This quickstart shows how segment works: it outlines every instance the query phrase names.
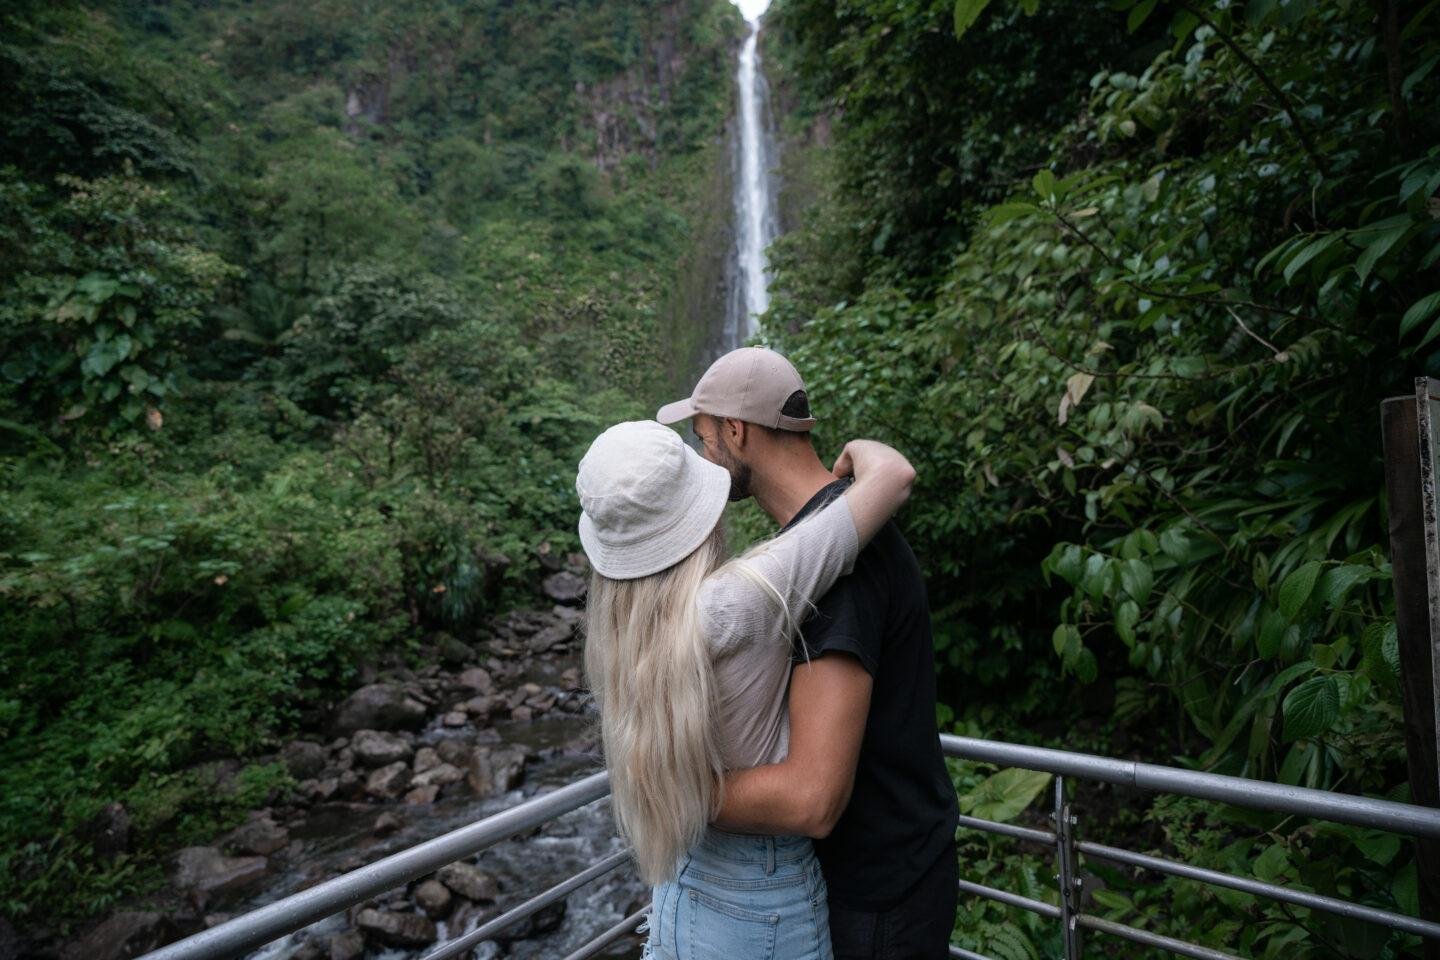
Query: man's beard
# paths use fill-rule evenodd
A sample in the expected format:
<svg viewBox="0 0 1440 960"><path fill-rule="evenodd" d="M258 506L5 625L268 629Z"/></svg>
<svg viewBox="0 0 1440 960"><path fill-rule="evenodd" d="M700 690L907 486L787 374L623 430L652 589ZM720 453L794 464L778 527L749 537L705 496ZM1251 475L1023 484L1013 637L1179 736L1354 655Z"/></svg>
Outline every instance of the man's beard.
<svg viewBox="0 0 1440 960"><path fill-rule="evenodd" d="M751 467L734 456L726 441L721 437L718 444L721 458L720 465L724 467L731 476L731 484L728 498L731 503L743 500L751 496Z"/></svg>

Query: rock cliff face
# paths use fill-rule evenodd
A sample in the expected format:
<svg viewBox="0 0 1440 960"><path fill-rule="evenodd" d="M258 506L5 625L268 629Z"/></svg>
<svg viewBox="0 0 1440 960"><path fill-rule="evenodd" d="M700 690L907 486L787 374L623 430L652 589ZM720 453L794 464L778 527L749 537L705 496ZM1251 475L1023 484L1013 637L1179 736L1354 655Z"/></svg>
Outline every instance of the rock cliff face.
<svg viewBox="0 0 1440 960"><path fill-rule="evenodd" d="M642 155L652 168L660 152L676 146L666 138L679 138L673 122L667 122L667 115L684 96L683 86L697 81L697 72L729 72L733 43L719 47L697 45L690 21L695 4L681 0L658 8L649 24L644 52L627 69L596 83L575 83L590 137L588 153L602 174L614 170L628 154Z"/></svg>

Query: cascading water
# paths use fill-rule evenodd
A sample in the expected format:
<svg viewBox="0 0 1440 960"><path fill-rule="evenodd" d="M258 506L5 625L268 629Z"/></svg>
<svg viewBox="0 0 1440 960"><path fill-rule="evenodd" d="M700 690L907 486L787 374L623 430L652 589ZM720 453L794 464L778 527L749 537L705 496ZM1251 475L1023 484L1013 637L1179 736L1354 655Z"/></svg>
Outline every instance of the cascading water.
<svg viewBox="0 0 1440 960"><path fill-rule="evenodd" d="M739 346L755 331L758 317L769 307L766 249L777 233L777 218L772 176L774 161L774 142L769 130L768 87L762 70L758 50L760 17L769 1L751 2L738 4L747 19L749 31L740 52L737 75L738 95L738 128L735 143L734 190L735 245L729 268L725 350Z"/></svg>

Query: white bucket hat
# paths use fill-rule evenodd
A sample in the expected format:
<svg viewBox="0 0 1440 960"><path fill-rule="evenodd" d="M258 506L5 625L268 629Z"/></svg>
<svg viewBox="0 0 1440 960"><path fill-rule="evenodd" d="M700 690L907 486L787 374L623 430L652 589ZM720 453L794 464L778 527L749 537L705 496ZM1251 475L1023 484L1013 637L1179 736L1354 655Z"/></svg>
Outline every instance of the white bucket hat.
<svg viewBox="0 0 1440 960"><path fill-rule="evenodd" d="M715 528L728 501L731 479L728 470L703 459L674 431L654 421L637 421L615 424L596 439L580 462L575 485L583 511L579 521L579 536L593 569L612 579L633 579L658 573L690 555Z"/></svg>

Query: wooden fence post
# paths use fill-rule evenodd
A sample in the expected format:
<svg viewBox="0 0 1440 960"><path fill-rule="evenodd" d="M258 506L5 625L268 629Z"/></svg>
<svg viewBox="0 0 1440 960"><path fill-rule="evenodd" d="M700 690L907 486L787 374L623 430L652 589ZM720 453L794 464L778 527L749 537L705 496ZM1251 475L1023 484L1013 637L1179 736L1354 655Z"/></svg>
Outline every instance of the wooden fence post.
<svg viewBox="0 0 1440 960"><path fill-rule="evenodd" d="M1414 395L1387 399L1381 405L1392 568L1394 583L1408 773L1414 803L1440 808L1440 518L1437 514L1437 480L1440 476L1440 380L1417 378ZM1440 841L1417 840L1416 856L1421 917L1440 921ZM1440 960L1440 943L1425 940L1425 960Z"/></svg>

